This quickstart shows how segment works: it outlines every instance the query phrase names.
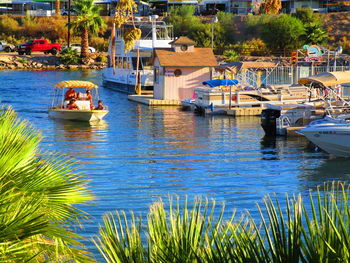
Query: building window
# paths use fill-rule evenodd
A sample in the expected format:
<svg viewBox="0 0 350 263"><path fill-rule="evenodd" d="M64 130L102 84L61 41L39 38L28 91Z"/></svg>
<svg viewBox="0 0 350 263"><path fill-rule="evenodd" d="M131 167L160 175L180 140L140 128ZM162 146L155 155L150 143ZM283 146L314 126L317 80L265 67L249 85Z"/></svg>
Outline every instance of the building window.
<svg viewBox="0 0 350 263"><path fill-rule="evenodd" d="M188 47L187 45L181 45L181 51L187 51Z"/></svg>
<svg viewBox="0 0 350 263"><path fill-rule="evenodd" d="M180 69L176 69L174 72L175 77L178 77L182 75L182 71Z"/></svg>

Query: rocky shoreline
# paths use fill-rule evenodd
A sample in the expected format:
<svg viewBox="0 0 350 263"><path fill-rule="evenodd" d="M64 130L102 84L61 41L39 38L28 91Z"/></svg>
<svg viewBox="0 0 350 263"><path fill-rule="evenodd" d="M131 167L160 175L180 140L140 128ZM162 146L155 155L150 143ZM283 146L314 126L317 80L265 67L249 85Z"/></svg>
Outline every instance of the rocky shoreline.
<svg viewBox="0 0 350 263"><path fill-rule="evenodd" d="M107 63L97 61L97 59L105 54L97 54L91 55L86 61L85 59L86 64L75 64L65 65L60 61L60 56L44 55L39 53L31 55L20 55L13 53L7 53L5 54L0 54L0 70L68 70L91 69L99 70L106 67Z"/></svg>

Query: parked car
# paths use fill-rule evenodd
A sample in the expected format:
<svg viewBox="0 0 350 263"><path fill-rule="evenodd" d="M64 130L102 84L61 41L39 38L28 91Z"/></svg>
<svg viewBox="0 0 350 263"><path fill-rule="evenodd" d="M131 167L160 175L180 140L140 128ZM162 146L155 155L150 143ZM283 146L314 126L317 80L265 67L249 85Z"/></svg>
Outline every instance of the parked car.
<svg viewBox="0 0 350 263"><path fill-rule="evenodd" d="M8 43L6 41L2 40L0 40L0 51L10 52L14 52L16 50L16 46Z"/></svg>
<svg viewBox="0 0 350 263"><path fill-rule="evenodd" d="M52 44L48 43L48 41L44 39L37 39L35 40L31 40L25 43L26 44L18 45L17 47L17 51L19 55L23 55L24 53L28 55L29 55L34 51L41 51L45 54L51 53L52 55L56 55L61 49L61 45L59 44Z"/></svg>
<svg viewBox="0 0 350 263"><path fill-rule="evenodd" d="M81 44L75 43L71 44L70 43L70 48L78 53L81 53ZM90 53L95 53L96 51L97 50L93 47L88 46L90 47L88 47ZM68 48L68 46L64 46L62 49L62 51Z"/></svg>

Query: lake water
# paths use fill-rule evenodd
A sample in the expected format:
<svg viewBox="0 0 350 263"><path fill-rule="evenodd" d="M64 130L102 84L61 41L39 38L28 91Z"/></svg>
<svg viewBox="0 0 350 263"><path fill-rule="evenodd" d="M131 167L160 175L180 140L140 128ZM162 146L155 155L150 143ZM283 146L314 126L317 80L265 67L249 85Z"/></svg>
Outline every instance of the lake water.
<svg viewBox="0 0 350 263"><path fill-rule="evenodd" d="M326 153L314 151L303 137L287 138L265 138L258 117L197 116L190 112L184 112L175 107L150 107L129 101L125 94L118 93L107 88L101 88L100 94L110 111L103 122L97 125L65 121L59 121L48 118L46 109L51 102L54 84L60 81L73 79L90 80L100 85L102 81L100 71L45 72L27 71L0 71L1 89L0 98L2 104L12 105L20 117L27 120L43 133L42 150L63 153L78 161L79 169L91 179L90 185L91 191L97 198L96 204L82 208L93 216L91 221L84 223L84 236L91 237L97 233L101 217L105 212L117 210L132 210L138 214L146 214L151 203L161 197L166 199L168 195L188 196L192 198L198 195L226 202L227 211L237 208L239 212L248 209L256 216L255 202L260 202L263 196L274 193L282 197L286 194L307 193L308 189L332 180L348 180L350 172L350 160L331 158ZM87 241L88 247L93 245Z"/></svg>

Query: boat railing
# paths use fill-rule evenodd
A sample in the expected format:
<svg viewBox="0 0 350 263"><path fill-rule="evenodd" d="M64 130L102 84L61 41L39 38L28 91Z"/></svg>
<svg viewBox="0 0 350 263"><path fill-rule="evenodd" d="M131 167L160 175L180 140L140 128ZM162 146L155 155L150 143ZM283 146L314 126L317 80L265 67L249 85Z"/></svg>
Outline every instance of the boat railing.
<svg viewBox="0 0 350 263"><path fill-rule="evenodd" d="M286 134L286 130L287 128L292 126L292 123L289 117L285 115L283 115L276 119L276 133L280 135L282 135Z"/></svg>
<svg viewBox="0 0 350 263"><path fill-rule="evenodd" d="M152 35L152 27L153 29L154 27L156 35L155 33L156 40L173 40L173 26L171 25L167 25L162 21L158 21L153 23L145 22L135 22L135 26L140 29L141 29L142 32L140 41L141 40L152 40L153 36ZM123 39L124 34L130 30L133 26L133 25L128 23L125 25L121 27L123 28L118 29L116 33L116 39Z"/></svg>
<svg viewBox="0 0 350 263"><path fill-rule="evenodd" d="M337 117L338 115L345 114L349 114L350 112L350 105L332 105L332 103L331 103L325 108L326 115L333 117Z"/></svg>

